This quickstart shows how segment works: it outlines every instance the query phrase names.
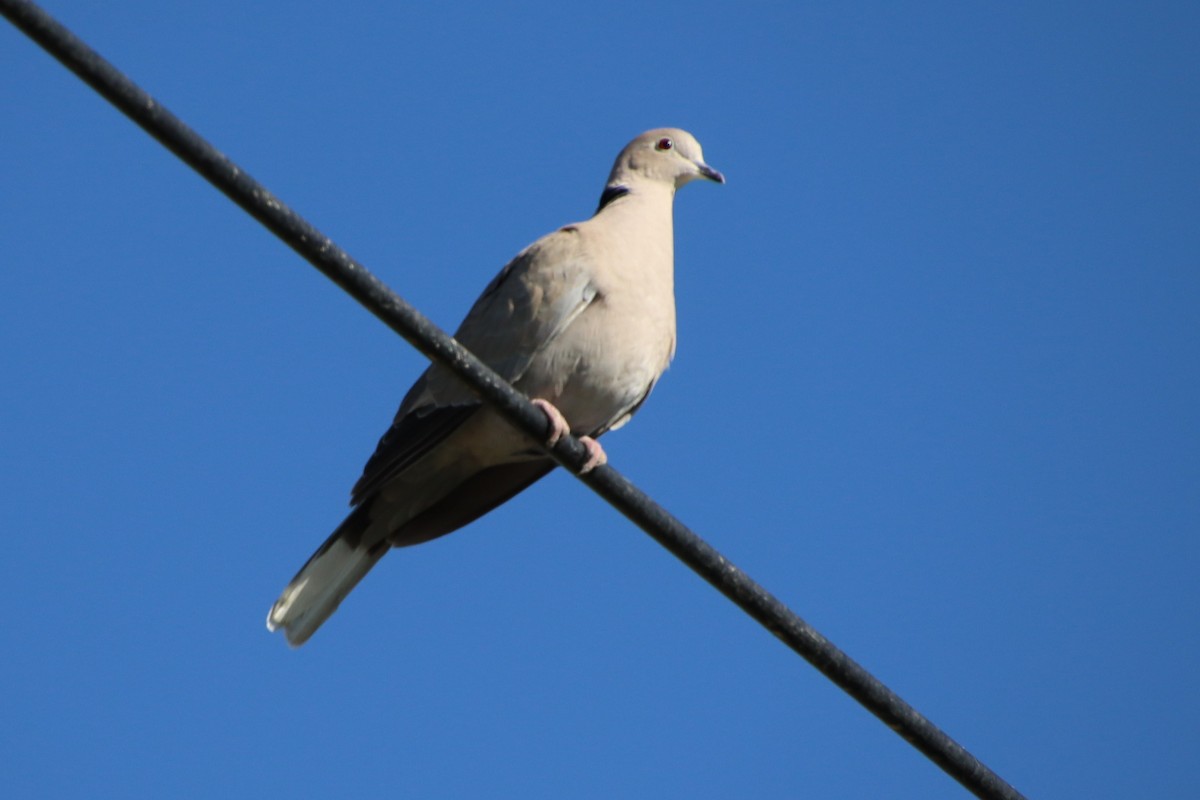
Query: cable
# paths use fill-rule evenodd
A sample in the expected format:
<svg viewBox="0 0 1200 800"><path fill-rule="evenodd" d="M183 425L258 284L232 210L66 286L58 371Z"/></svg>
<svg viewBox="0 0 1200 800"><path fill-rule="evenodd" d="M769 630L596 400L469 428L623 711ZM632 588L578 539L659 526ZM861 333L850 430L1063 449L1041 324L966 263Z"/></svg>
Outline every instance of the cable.
<svg viewBox="0 0 1200 800"><path fill-rule="evenodd" d="M538 441L544 441L549 431L545 416L523 396L215 148L35 4L24 0L0 0L0 10L13 24L370 311L429 358L445 364L514 425ZM605 465L579 478L587 485L975 795L996 800L1018 800L1022 795L668 512L612 468ZM576 475L587 455L584 446L568 435L549 454Z"/></svg>

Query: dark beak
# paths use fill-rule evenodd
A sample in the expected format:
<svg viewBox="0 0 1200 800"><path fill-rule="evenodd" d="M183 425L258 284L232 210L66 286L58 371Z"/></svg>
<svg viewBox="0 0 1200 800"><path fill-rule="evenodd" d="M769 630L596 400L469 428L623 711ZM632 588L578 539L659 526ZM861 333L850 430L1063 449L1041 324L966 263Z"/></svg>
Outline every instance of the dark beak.
<svg viewBox="0 0 1200 800"><path fill-rule="evenodd" d="M721 184L725 184L726 180L723 174L703 163L698 163L697 166L701 175L708 179Z"/></svg>

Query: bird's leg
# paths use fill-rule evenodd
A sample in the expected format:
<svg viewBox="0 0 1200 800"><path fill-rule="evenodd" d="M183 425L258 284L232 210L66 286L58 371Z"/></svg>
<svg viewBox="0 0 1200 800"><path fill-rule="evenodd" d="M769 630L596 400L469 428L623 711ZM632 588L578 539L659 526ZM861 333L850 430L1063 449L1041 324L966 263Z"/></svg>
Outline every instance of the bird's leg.
<svg viewBox="0 0 1200 800"><path fill-rule="evenodd" d="M547 447L552 447L565 435L569 433L569 426L562 414L553 404L546 400L538 398L531 401L536 406L546 415L550 430L546 443ZM590 436L581 436L580 441L586 448L588 456L580 470L580 474L585 474L602 465L607 463L607 456L600 444Z"/></svg>

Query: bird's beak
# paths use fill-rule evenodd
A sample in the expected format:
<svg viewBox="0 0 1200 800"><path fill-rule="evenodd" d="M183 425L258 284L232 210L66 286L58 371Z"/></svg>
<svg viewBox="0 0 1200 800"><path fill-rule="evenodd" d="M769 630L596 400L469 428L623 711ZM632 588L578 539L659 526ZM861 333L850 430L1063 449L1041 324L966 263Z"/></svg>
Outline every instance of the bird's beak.
<svg viewBox="0 0 1200 800"><path fill-rule="evenodd" d="M705 178L721 184L725 184L726 180L722 173L701 162L697 162L696 166L701 176Z"/></svg>

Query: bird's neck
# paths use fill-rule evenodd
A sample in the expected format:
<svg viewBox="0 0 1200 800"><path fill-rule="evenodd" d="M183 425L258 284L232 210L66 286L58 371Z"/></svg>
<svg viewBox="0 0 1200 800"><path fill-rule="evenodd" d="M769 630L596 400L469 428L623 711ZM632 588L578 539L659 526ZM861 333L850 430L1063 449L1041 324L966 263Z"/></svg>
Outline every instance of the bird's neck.
<svg viewBox="0 0 1200 800"><path fill-rule="evenodd" d="M593 219L603 222L599 228L611 253L623 254L616 262L629 265L630 272L652 292L670 294L673 289L673 210L674 186L660 182L636 181L610 182L602 195L600 206Z"/></svg>
<svg viewBox="0 0 1200 800"><path fill-rule="evenodd" d="M675 187L671 184L658 181L632 180L613 177L606 185L602 193L597 211L601 211L614 202L632 196L645 196L649 195L661 197L665 196L669 200L673 199L675 192Z"/></svg>
<svg viewBox="0 0 1200 800"><path fill-rule="evenodd" d="M666 225L665 232L670 236L674 193L674 186L657 182L612 181L603 190L595 216L624 216L628 215L643 217L648 222Z"/></svg>
<svg viewBox="0 0 1200 800"><path fill-rule="evenodd" d="M631 191L628 186L621 184L611 184L606 186L601 196L596 213L603 211L609 205L619 199L628 195Z"/></svg>

